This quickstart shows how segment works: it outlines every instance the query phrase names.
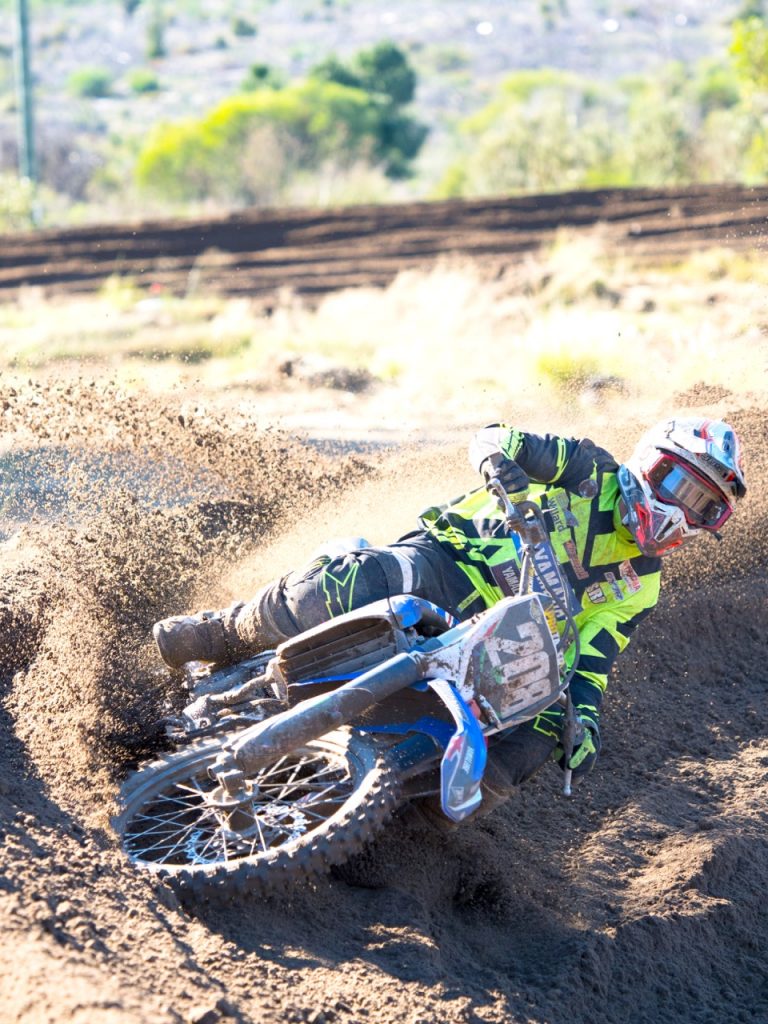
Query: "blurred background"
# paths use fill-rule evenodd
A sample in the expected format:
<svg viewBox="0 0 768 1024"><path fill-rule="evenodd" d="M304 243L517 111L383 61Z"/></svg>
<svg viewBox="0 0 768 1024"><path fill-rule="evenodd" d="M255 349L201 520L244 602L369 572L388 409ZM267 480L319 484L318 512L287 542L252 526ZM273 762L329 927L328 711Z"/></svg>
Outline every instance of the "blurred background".
<svg viewBox="0 0 768 1024"><path fill-rule="evenodd" d="M743 394L764 380L768 126L768 0L477 0L44 0L0 0L0 373L50 380L105 374L129 392L193 385L196 398L319 434L381 436L474 428L481 400L485 419L546 411L570 421L588 412L609 424L629 409L649 418L697 385Z"/></svg>
<svg viewBox="0 0 768 1024"><path fill-rule="evenodd" d="M153 215L190 215L249 206L318 205L495 195L598 187L661 186L729 181L759 186L768 175L768 12L762 0L481 0L470 4L455 0L0 0L0 231Z"/></svg>

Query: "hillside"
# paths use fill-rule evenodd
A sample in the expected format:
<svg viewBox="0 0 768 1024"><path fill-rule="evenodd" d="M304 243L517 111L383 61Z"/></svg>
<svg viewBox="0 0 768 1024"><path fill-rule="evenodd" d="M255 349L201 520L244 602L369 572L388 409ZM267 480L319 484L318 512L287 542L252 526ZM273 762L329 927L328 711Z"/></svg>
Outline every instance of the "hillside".
<svg viewBox="0 0 768 1024"><path fill-rule="evenodd" d="M724 53L729 41L729 23L738 9L736 0L712 0L706 4L683 0L673 6L663 3L623 4L597 0L522 1L489 0L469 8L458 0L441 3L394 1L385 5L370 0L240 3L141 3L131 16L118 1L45 3L32 6L31 28L38 154L42 176L76 201L85 198L89 181L105 159L110 163L109 178L127 176L136 146L153 124L201 115L223 98L240 90L250 65L265 62L291 81L332 53L344 58L382 39L391 39L407 51L420 80L413 111L432 130L414 181L400 184L400 197L423 196L438 177L447 157L449 136L458 120L482 107L502 77L519 69L551 67L574 71L604 81L651 72L673 60L691 64L704 57ZM15 169L16 118L12 66L14 27L8 0L0 24L0 169ZM112 84L103 98L75 97L68 82L72 73L95 67L105 70ZM158 90L137 95L130 83L135 72L150 71L158 82ZM148 57L151 26L160 12L163 55Z"/></svg>

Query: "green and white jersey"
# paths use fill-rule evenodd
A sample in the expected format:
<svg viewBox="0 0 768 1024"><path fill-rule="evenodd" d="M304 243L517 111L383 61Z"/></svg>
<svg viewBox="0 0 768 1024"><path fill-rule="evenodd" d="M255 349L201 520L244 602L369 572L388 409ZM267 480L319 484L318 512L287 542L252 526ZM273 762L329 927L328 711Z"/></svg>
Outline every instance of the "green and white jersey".
<svg viewBox="0 0 768 1024"><path fill-rule="evenodd" d="M589 441L528 434L501 424L478 433L471 456L476 465L488 454L489 445L517 462L532 481L528 497L542 508L552 549L574 594L581 648L570 690L577 705L598 709L615 656L626 647L634 628L657 604L660 587L660 560L642 555L628 531L621 525L618 508L620 496L616 473L618 465L611 455ZM519 540L505 535L502 512L483 486L444 505L426 510L421 517L421 527L450 554L469 579L474 589L464 604L468 612L493 605L505 595L516 593L520 567ZM574 656L574 647L566 655L566 661Z"/></svg>

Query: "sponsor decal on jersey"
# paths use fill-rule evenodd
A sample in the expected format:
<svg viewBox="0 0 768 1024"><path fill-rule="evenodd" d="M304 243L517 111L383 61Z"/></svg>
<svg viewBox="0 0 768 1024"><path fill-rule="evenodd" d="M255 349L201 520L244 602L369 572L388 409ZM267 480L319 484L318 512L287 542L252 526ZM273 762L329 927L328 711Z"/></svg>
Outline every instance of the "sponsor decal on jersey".
<svg viewBox="0 0 768 1024"><path fill-rule="evenodd" d="M604 576L613 594L617 601L620 601L624 599L624 594L619 583L616 578L615 574L611 572L606 572Z"/></svg>
<svg viewBox="0 0 768 1024"><path fill-rule="evenodd" d="M548 509L554 526L559 533L566 532L572 528L578 526L578 520L572 512L570 508L568 496L563 489L558 489L549 495L550 500L548 505Z"/></svg>
<svg viewBox="0 0 768 1024"><path fill-rule="evenodd" d="M594 583L585 588L585 593L588 599L594 604L606 603L607 599L599 583Z"/></svg>
<svg viewBox="0 0 768 1024"><path fill-rule="evenodd" d="M572 539L564 542L563 546L576 575L580 579L587 579L590 575L585 569L579 557L576 545Z"/></svg>
<svg viewBox="0 0 768 1024"><path fill-rule="evenodd" d="M561 489L556 492L556 500L563 512L567 528L573 528L578 526L578 520L574 513L572 512L568 496L565 491Z"/></svg>
<svg viewBox="0 0 768 1024"><path fill-rule="evenodd" d="M632 593L636 593L641 589L642 584L630 561L626 560L620 564L619 568L620 574L628 589Z"/></svg>
<svg viewBox="0 0 768 1024"><path fill-rule="evenodd" d="M491 571L496 583L505 595L509 596L513 596L517 594L519 590L520 580L519 568L513 561L509 561L491 566Z"/></svg>
<svg viewBox="0 0 768 1024"><path fill-rule="evenodd" d="M534 553L534 560L537 570L562 603L575 610L580 606L572 588L566 583L567 589L563 589L556 567L555 555L549 543L544 543L537 546ZM494 580L505 595L514 596L519 592L519 564L510 561L490 566ZM532 586L533 592L546 594L547 590L538 577L534 576ZM518 535L514 534L511 538L515 545L520 560L522 556L522 543ZM556 616L560 622L565 619L565 614L555 605Z"/></svg>
<svg viewBox="0 0 768 1024"><path fill-rule="evenodd" d="M553 524L558 533L566 532L568 529L565 518L564 512L558 503L553 502L553 503L549 505L548 511L550 512Z"/></svg>

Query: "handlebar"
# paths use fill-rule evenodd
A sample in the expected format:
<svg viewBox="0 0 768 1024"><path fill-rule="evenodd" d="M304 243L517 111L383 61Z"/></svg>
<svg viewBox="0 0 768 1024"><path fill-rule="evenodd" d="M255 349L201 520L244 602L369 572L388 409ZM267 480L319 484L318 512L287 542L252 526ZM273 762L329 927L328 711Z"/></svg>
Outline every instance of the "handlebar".
<svg viewBox="0 0 768 1024"><path fill-rule="evenodd" d="M538 505L527 499L527 492L517 492L510 495L497 477L491 477L486 484L486 488L497 500L501 509L504 513L508 531L517 532L524 542L534 545L544 542L548 536L541 511Z"/></svg>

